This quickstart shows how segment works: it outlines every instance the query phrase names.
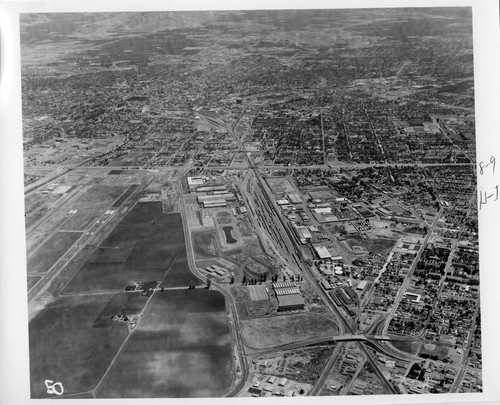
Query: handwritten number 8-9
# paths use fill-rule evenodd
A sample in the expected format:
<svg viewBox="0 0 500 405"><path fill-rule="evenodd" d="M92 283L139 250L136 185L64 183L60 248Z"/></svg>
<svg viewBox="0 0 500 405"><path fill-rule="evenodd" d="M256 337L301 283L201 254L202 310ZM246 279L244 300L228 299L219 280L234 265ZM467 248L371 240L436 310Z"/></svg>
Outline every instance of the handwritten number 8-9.
<svg viewBox="0 0 500 405"><path fill-rule="evenodd" d="M488 163L482 162L479 163L479 167L480 171L479 170L480 175L483 175L484 173L484 169L488 168L491 164L492 166L492 174L496 173L495 172L496 159L495 156L491 156L489 161Z"/></svg>

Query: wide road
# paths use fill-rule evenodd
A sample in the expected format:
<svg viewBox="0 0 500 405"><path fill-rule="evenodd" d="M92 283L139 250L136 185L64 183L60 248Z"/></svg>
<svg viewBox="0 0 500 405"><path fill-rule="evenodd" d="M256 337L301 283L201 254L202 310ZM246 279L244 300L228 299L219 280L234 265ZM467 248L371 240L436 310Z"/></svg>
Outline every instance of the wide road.
<svg viewBox="0 0 500 405"><path fill-rule="evenodd" d="M240 380L225 396L230 397L236 395L244 385L249 375L249 369L243 342L241 328L235 303L233 298L229 291L225 289L222 285L212 279L211 286L223 294L228 304L229 316L229 322L234 327L230 329L233 331L236 345L236 350L239 360L242 375ZM180 192L180 196L181 214L185 238L188 265L191 272L202 281L206 281L207 277L196 268L194 257L194 253L187 219L185 215L186 209L183 194L182 178L180 177L178 181L178 185Z"/></svg>
<svg viewBox="0 0 500 405"><path fill-rule="evenodd" d="M413 261L409 271L402 285L399 290L393 305L390 311L385 319L385 323L382 331L382 335L386 335L389 325L398 308L399 304L404 296L406 290L411 282L414 271L427 244L443 212L442 206L436 215L432 224L422 244Z"/></svg>
<svg viewBox="0 0 500 405"><path fill-rule="evenodd" d="M339 161L326 164L304 165L263 165L254 163L252 167L262 171L275 171L298 170L318 170L341 169L352 169L375 168L387 167L398 168L408 167L412 168L439 167L445 166L447 167L474 166L470 163L422 163L418 162L386 163L351 163ZM206 165L199 167L208 170L237 170L245 171L249 169L248 165L244 166L229 166ZM237 152L247 153L246 149L241 149ZM112 167L120 168L120 166L114 166Z"/></svg>

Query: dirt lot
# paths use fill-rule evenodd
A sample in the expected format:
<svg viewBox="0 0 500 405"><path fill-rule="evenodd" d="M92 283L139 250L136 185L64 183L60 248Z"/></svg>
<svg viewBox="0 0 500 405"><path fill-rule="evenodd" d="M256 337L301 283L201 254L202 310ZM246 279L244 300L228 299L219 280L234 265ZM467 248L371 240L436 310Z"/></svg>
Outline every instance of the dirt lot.
<svg viewBox="0 0 500 405"><path fill-rule="evenodd" d="M218 256L217 237L215 231L202 231L198 232L192 232L193 249L197 259L200 259L214 257Z"/></svg>
<svg viewBox="0 0 500 405"><path fill-rule="evenodd" d="M314 384L333 352L334 346L330 345L326 346L313 347L281 352L273 356L264 356L256 358L256 366L261 370L269 374L299 381L303 383Z"/></svg>
<svg viewBox="0 0 500 405"><path fill-rule="evenodd" d="M378 237L370 237L363 240L363 243L366 247L368 251L374 254L379 254L383 256L388 255L391 250L394 246L396 242L395 240L386 238Z"/></svg>
<svg viewBox="0 0 500 405"><path fill-rule="evenodd" d="M295 342L303 341L308 339L333 336L339 332L338 327L331 321L319 316L306 313L299 314L275 316L265 318L246 320L241 322L244 340L248 346L261 349L274 347Z"/></svg>
<svg viewBox="0 0 500 405"><path fill-rule="evenodd" d="M292 193L295 191L294 189L286 178L280 177L276 177L272 178L267 178L266 181L269 186L271 190L273 190L275 194Z"/></svg>
<svg viewBox="0 0 500 405"><path fill-rule="evenodd" d="M426 356L432 358L437 357L438 360L442 360L446 358L449 354L451 350L448 346L431 343L425 343L424 345L423 343L421 350L419 354L421 356Z"/></svg>
<svg viewBox="0 0 500 405"><path fill-rule="evenodd" d="M399 341L395 340L391 342L390 343L390 344L401 351L415 355L417 354L419 350L422 345L422 342L418 341L414 342L408 341Z"/></svg>
<svg viewBox="0 0 500 405"><path fill-rule="evenodd" d="M234 298L235 302L248 302L251 300L250 293L247 286L234 286L231 288L231 292Z"/></svg>

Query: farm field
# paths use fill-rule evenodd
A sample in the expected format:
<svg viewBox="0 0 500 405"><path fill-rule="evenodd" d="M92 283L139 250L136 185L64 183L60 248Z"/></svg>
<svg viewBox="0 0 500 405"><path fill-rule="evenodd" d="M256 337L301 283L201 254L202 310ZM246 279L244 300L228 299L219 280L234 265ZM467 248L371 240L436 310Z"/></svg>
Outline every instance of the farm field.
<svg viewBox="0 0 500 405"><path fill-rule="evenodd" d="M38 249L27 261L27 269L28 273L44 273L51 268L80 237L83 232L56 232L45 242Z"/></svg>
<svg viewBox="0 0 500 405"><path fill-rule="evenodd" d="M302 341L314 338L325 337L325 338L336 335L339 331L338 327L331 321L319 316L310 314L294 314L292 315L275 316L264 318L260 318L241 321L243 336L245 343L252 348L264 349Z"/></svg>
<svg viewBox="0 0 500 405"><path fill-rule="evenodd" d="M65 288L64 293L99 291L121 291L129 284L135 281L160 281L184 244L182 221L179 214L162 214L161 202L146 202L137 204L132 210L100 246L90 259L78 272Z"/></svg>
<svg viewBox="0 0 500 405"><path fill-rule="evenodd" d="M108 327L94 327L94 322L101 312L108 304L112 296L106 294L80 297L58 297L34 318L29 325L31 392L32 398L41 398L48 397L44 380L49 379L62 382L66 394L82 392L93 389L100 379L126 337L128 333L127 328L124 323L114 323Z"/></svg>
<svg viewBox="0 0 500 405"><path fill-rule="evenodd" d="M136 331L131 335L113 368L106 377L96 396L100 398L129 397L212 397L222 395L230 387L232 375L232 356L230 336L226 314L224 297L216 291L202 289L186 290L157 291L146 309Z"/></svg>
<svg viewBox="0 0 500 405"><path fill-rule="evenodd" d="M168 271L164 281L161 283L160 287L179 287L188 286L192 281L196 285L201 285L202 283L196 276L191 273L189 269L185 244L178 253Z"/></svg>

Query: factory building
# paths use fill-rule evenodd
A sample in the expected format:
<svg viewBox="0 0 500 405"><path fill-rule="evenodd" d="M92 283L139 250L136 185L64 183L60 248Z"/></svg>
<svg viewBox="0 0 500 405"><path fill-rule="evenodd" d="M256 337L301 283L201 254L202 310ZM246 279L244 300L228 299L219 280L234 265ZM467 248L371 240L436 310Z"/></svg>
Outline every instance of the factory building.
<svg viewBox="0 0 500 405"><path fill-rule="evenodd" d="M227 206L227 201L231 201L235 200L234 194L230 193L223 193L225 194L205 195L201 195L197 196L198 203L203 205L204 208L223 207Z"/></svg>
<svg viewBox="0 0 500 405"><path fill-rule="evenodd" d="M305 302L297 286L293 283L287 282L289 283L279 283L273 284L273 288L276 294L277 299L278 303L278 312L301 309L305 308Z"/></svg>
<svg viewBox="0 0 500 405"><path fill-rule="evenodd" d="M213 193L223 192L227 193L228 191L227 187L224 185L210 185L212 186L207 186L197 187L196 190L197 193L202 193L215 192Z"/></svg>

